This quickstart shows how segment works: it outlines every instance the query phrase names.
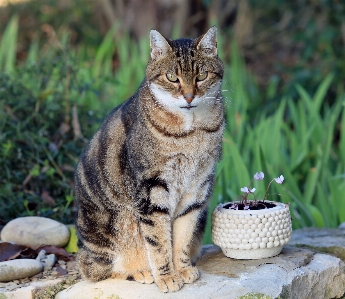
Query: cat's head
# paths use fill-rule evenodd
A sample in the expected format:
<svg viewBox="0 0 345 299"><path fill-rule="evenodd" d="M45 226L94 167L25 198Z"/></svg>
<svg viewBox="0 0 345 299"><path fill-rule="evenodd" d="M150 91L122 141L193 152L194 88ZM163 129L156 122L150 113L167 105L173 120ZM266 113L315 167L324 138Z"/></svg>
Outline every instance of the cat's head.
<svg viewBox="0 0 345 299"><path fill-rule="evenodd" d="M151 30L150 36L151 56L146 71L146 78L149 84L151 90L157 100L163 105L171 110L195 111L202 106L212 105L221 99L220 92L220 87L223 74L223 65L217 54L217 31L216 27L212 27L201 37L194 39L184 39L170 40L164 37L156 30Z"/></svg>

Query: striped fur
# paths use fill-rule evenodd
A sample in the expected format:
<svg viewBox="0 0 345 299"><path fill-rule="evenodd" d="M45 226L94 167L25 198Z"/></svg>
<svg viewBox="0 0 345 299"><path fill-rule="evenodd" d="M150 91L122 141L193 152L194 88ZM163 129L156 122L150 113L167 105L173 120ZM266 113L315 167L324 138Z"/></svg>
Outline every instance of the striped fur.
<svg viewBox="0 0 345 299"><path fill-rule="evenodd" d="M167 40L156 31L151 31L151 57L148 64L145 78L136 94L111 112L84 151L79 161L75 175L75 190L78 206L78 212L76 222L80 246L77 261L84 278L93 281L99 281L110 277L119 278L130 278L143 283L156 283L162 292L178 291L185 283L191 283L199 277L199 273L194 264L198 256L207 216L207 205L212 192L215 173L215 164L220 155L224 122L223 117L223 105L220 93L223 67L216 50L216 28L212 27L205 35L198 39ZM175 74L180 81L171 83L166 76L167 72ZM207 72L207 79L198 82L196 76L203 72ZM192 100L188 105L186 97Z"/></svg>

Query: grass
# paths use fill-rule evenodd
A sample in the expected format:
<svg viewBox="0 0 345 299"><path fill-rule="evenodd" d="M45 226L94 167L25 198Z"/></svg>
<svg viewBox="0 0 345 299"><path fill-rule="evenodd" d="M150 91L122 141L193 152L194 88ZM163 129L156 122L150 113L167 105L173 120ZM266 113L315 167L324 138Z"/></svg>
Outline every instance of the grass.
<svg viewBox="0 0 345 299"><path fill-rule="evenodd" d="M68 47L68 34L63 35L53 47L44 51L34 42L25 63L18 66L15 58L16 38L18 30L18 21L15 16L9 23L0 43L0 136L2 153L0 161L3 170L0 174L0 200L3 207L0 218L6 221L20 215L38 215L47 216L66 222L71 222L73 217L73 169L87 139L93 135L103 119L113 108L133 94L143 78L149 52L148 39L136 43L127 36L117 36L116 26L109 31L98 48L89 49L85 45L73 50ZM290 203L294 229L307 226L334 227L345 220L345 196L345 102L344 93L340 86L332 103L324 99L335 78L330 74L323 79L313 94L299 85L295 86L298 97L293 99L277 94L276 83L273 79L266 93L260 92L254 78L247 71L243 60L233 42L230 60L226 64L223 88L227 124L223 141L223 156L217 167L217 180L210 206L210 212L218 203L234 200L240 195L240 188L247 186L255 172L262 171L266 174L263 182L255 182L257 197L263 196L270 178L283 174L286 180L283 185L272 184L268 199ZM204 243L211 243L210 220L208 222ZM281 98L273 110L268 99ZM219 43L220 57L224 57L223 42L220 36ZM54 201L49 203L48 194Z"/></svg>

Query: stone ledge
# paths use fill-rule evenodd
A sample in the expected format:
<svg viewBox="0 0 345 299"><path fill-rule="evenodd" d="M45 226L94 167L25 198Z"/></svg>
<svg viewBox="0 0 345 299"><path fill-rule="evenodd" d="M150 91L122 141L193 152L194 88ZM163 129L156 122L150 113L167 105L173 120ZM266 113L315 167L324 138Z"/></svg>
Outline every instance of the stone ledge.
<svg viewBox="0 0 345 299"><path fill-rule="evenodd" d="M309 248L315 251L330 254L342 259L345 263L345 223L343 223L343 229L341 225L338 229L334 229L326 228L322 229L314 228L307 228L301 229L294 231L291 239L288 245L293 245L298 247Z"/></svg>
<svg viewBox="0 0 345 299"><path fill-rule="evenodd" d="M283 248L282 253L276 257L258 260L236 260L225 257L218 246L208 245L203 247L203 253L197 264L201 274L201 278L191 285L186 285L179 291L175 293L164 294L160 293L156 285L142 285L136 282L110 279L96 283L82 281L57 294L55 299L110 299L163 298L172 299L176 298L200 299L207 298L246 299L267 299L271 298L288 299L322 299L339 298L345 294L345 263L339 258L345 248L345 231L344 226L339 229L303 229L294 231L291 242ZM10 291L0 289L0 299L33 299L38 290L46 287L55 285L62 280L60 279L46 281L33 283L29 286ZM331 255L322 252L332 253Z"/></svg>
<svg viewBox="0 0 345 299"><path fill-rule="evenodd" d="M339 258L314 252L308 249L285 246L281 254L275 257L261 260L236 260L225 257L218 246L209 245L204 247L202 258L196 263L201 273L200 279L192 284L186 285L179 291L174 293L162 294L155 284L149 285L143 285L136 282L110 279L95 283L83 281L78 283L59 293L55 299L92 299L96 298L103 299L142 299L146 298L155 299L165 298L170 299L179 299L183 298L194 299L210 298L225 299L235 299L252 292L251 298L268 298L294 299L298 298L309 299L327 299L342 296L345 291L345 264Z"/></svg>

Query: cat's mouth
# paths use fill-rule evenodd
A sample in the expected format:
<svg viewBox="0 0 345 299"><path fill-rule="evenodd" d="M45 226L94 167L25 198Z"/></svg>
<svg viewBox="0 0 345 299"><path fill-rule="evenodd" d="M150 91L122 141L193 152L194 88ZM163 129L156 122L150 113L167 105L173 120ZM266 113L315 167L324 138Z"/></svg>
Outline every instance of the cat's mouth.
<svg viewBox="0 0 345 299"><path fill-rule="evenodd" d="M193 108L196 108L198 106L188 105L186 106L179 107L181 108L189 110Z"/></svg>

